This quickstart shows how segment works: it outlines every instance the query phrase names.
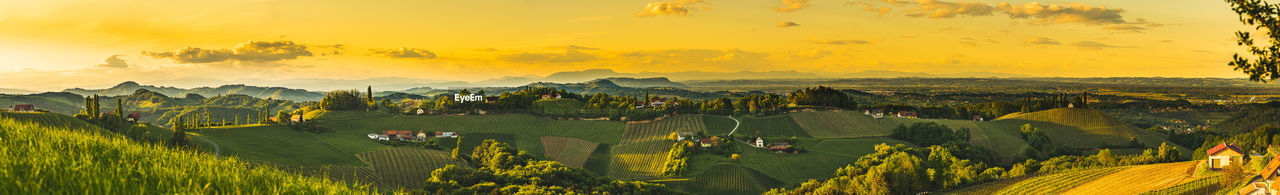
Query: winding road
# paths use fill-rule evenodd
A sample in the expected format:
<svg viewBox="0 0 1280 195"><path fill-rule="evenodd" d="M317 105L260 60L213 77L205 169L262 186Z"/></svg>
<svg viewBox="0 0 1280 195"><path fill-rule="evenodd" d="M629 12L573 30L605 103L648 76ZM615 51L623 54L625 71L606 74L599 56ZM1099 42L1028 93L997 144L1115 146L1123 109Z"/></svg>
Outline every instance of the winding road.
<svg viewBox="0 0 1280 195"><path fill-rule="evenodd" d="M737 130L741 122L734 118L730 115L731 116L725 116L728 118L735 121L735 126L728 135L731 136L732 136L735 131L736 133L736 128Z"/></svg>
<svg viewBox="0 0 1280 195"><path fill-rule="evenodd" d="M214 142L210 140L199 135L188 133L188 135L198 138L207 142L213 145L215 150L215 159L218 159L219 153L220 155L220 147Z"/></svg>

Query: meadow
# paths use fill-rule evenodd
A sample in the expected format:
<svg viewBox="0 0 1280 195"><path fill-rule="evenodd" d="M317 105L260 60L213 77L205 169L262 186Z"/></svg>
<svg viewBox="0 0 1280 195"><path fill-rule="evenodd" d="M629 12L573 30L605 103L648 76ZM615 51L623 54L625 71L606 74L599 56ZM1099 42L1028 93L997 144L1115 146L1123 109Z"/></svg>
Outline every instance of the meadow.
<svg viewBox="0 0 1280 195"><path fill-rule="evenodd" d="M237 159L231 158L216 160L212 155L173 150L162 146L137 143L120 135L93 128L70 128L60 125L47 125L41 124L49 121L33 122L31 118L15 118L6 113L0 119L0 152L0 192L7 194L31 194L35 193L76 194L84 193L95 194L209 193L226 194L236 193L257 194L302 193L307 194L373 194L373 189L365 186L291 174L267 167L251 167Z"/></svg>

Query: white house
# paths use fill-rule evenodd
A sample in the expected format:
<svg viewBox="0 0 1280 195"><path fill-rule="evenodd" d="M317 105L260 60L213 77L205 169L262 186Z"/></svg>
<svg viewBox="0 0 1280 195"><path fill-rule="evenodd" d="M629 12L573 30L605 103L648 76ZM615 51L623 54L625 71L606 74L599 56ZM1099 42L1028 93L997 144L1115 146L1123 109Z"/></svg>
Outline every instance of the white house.
<svg viewBox="0 0 1280 195"><path fill-rule="evenodd" d="M420 108L419 107L416 111L416 114L421 115L427 112L424 109Z"/></svg>
<svg viewBox="0 0 1280 195"><path fill-rule="evenodd" d="M757 137L756 141L755 142L755 147L759 148L763 148L765 147L765 143L763 139L761 137Z"/></svg>
<svg viewBox="0 0 1280 195"><path fill-rule="evenodd" d="M371 133L367 135L370 139L377 139L379 135L380 134L373 133Z"/></svg>

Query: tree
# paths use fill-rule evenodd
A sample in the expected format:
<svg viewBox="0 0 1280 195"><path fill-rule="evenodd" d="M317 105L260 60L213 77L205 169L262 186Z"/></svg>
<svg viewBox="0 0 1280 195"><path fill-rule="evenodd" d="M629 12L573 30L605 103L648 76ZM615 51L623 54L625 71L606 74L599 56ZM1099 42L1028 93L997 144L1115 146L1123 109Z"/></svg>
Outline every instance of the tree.
<svg viewBox="0 0 1280 195"><path fill-rule="evenodd" d="M1233 11L1239 15L1240 22L1246 25L1254 26L1255 30L1266 32L1268 45L1264 46L1256 45L1249 32L1241 31L1236 32L1237 45L1246 47L1250 55L1256 58L1251 60L1238 54L1234 54L1229 64L1237 71L1241 71L1249 75L1251 81L1259 81L1263 82L1280 78L1280 31L1280 6L1260 0L1226 0L1231 6Z"/></svg>
<svg viewBox="0 0 1280 195"><path fill-rule="evenodd" d="M1116 163L1116 157L1115 157L1110 149L1102 149L1095 156L1099 162L1105 165L1112 165Z"/></svg>
<svg viewBox="0 0 1280 195"><path fill-rule="evenodd" d="M169 144L171 147L180 148L188 146L188 142L185 131L186 131L186 127L183 125L174 125L173 128L174 132L172 136L169 141ZM177 120L178 120L176 124L183 124L185 119L178 117Z"/></svg>
<svg viewBox="0 0 1280 195"><path fill-rule="evenodd" d="M371 86L368 86L367 95L366 99L369 106L370 107L375 107L376 105L376 101L374 100L372 91Z"/></svg>
<svg viewBox="0 0 1280 195"><path fill-rule="evenodd" d="M292 116L288 112L281 110L280 112L279 110L276 118L278 123L283 124L287 124L292 121L291 120Z"/></svg>
<svg viewBox="0 0 1280 195"><path fill-rule="evenodd" d="M118 98L117 101L117 105L115 109L115 111L116 115L122 117L124 116L123 103L123 98Z"/></svg>
<svg viewBox="0 0 1280 195"><path fill-rule="evenodd" d="M457 159L461 159L460 156L460 149L462 146L462 136L458 136L457 141L456 139L456 144L451 153L452 158Z"/></svg>
<svg viewBox="0 0 1280 195"><path fill-rule="evenodd" d="M733 160L738 160L740 159L740 155L735 153L736 154L731 154L730 158Z"/></svg>

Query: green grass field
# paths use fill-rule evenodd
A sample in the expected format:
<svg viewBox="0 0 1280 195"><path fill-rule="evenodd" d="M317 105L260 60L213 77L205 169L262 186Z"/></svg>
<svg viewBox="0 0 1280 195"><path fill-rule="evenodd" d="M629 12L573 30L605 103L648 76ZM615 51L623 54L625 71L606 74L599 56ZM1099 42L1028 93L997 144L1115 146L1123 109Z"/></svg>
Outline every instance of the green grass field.
<svg viewBox="0 0 1280 195"><path fill-rule="evenodd" d="M252 168L233 158L217 160L211 155L180 151L154 145L140 144L117 134L103 133L99 130L73 129L52 125L42 125L48 121L36 122L42 118L64 118L59 116L43 117L17 117L7 114L0 116L0 154L0 171L0 187L0 194L33 194L42 193L65 194L142 194L165 193L200 194L272 194L291 193L314 194L374 194L372 189L322 179L291 174L271 168L260 167Z"/></svg>
<svg viewBox="0 0 1280 195"><path fill-rule="evenodd" d="M764 149L753 148L742 145L735 146L741 151L739 160L731 160L724 156L707 154L700 154L690 158L690 166L686 172L697 173L709 170L714 165L722 163L735 163L752 169L782 182L780 186L765 186L769 188L777 188L797 184L809 179L822 179L830 176L836 170L856 161L860 157L874 152L874 145L884 143L892 145L899 144L910 144L902 141L886 138L874 138L822 139L802 139L794 145L804 148L809 151L796 154L783 154L771 152Z"/></svg>
<svg viewBox="0 0 1280 195"><path fill-rule="evenodd" d="M725 135L731 132L737 122L725 116L707 115L701 115L704 126L707 135Z"/></svg>
<svg viewBox="0 0 1280 195"><path fill-rule="evenodd" d="M1149 147L1159 146L1160 142L1166 142L1164 135L1154 132L1139 129L1120 122L1102 112L1094 110L1069 108L1060 108L1028 113L1016 113L1001 117L994 123L1008 123L1002 126L1008 127L1025 124L1029 124L1045 132L1055 144L1062 144L1073 147L1087 148L1100 146L1104 144L1115 145L1125 145L1132 136ZM1189 149L1183 153L1190 153Z"/></svg>
<svg viewBox="0 0 1280 195"><path fill-rule="evenodd" d="M205 129L191 131L201 135L219 144L224 156L236 156L244 159L276 163L288 165L314 166L333 165L358 166L367 166L353 155L359 153L389 147L372 141L365 137L355 137L347 138L332 134L318 134L296 131L290 128L282 126L257 126L255 127L219 129ZM339 141L343 144L333 144Z"/></svg>
<svg viewBox="0 0 1280 195"><path fill-rule="evenodd" d="M451 158L451 154L445 151L424 149L403 147L397 147L366 152L355 155L365 163L370 165L378 180L379 187L385 189L396 190L393 188L418 189L424 186L424 181L430 178L431 171L449 165L456 165L462 167L467 167L466 162Z"/></svg>
<svg viewBox="0 0 1280 195"><path fill-rule="evenodd" d="M742 123L734 136L740 136L755 137L759 136L768 137L811 137L801 126L797 124L795 119L792 118L792 115L779 115L775 116L756 117L754 116L736 117Z"/></svg>

